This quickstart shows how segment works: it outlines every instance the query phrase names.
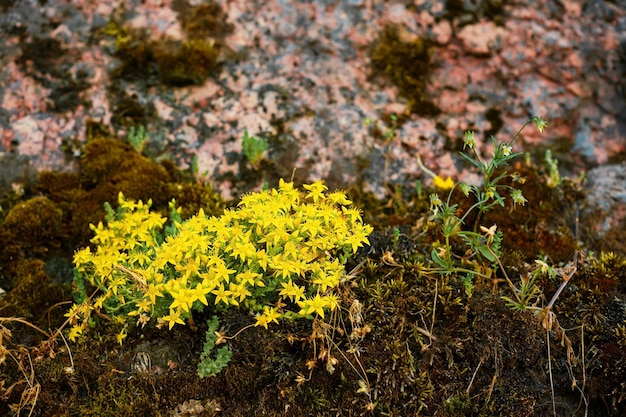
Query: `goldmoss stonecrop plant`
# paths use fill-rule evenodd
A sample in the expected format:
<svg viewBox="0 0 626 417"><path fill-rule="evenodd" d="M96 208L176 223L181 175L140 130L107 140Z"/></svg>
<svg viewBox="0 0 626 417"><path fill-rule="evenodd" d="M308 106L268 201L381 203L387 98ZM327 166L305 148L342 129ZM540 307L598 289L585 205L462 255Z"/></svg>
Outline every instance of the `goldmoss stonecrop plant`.
<svg viewBox="0 0 626 417"><path fill-rule="evenodd" d="M171 329L191 318L193 311L209 310L217 313L231 307L243 307L254 316L254 326L266 327L283 319L324 317L325 313L338 308L339 300L334 290L347 277L344 267L346 261L362 246L367 243L372 227L362 222L360 213L342 191L327 192L327 188L321 180L304 186L301 192L292 183L281 180L278 188L244 195L236 209L228 209L220 216L206 216L202 210L196 215L183 222L174 201L170 205L169 220L149 210L150 203L127 201L120 193L116 212L107 204L106 225L102 223L92 227L95 235L91 241L95 248L85 247L74 255L76 302L68 313L72 326L68 335L73 341L95 323L95 316L106 316L125 325L117 338L121 344L133 322L142 327L151 322ZM88 286L97 290L88 297Z"/></svg>

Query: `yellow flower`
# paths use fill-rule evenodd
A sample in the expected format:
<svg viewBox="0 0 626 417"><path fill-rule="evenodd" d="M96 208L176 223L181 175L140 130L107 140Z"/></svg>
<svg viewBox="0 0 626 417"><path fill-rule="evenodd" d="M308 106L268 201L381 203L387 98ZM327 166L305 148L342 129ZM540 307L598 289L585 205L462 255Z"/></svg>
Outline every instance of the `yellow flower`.
<svg viewBox="0 0 626 417"><path fill-rule="evenodd" d="M321 298L325 301L327 307L332 311L334 311L339 305L339 301L337 296L333 294L329 294Z"/></svg>
<svg viewBox="0 0 626 417"><path fill-rule="evenodd" d="M116 335L116 339L121 346L123 342L123 340L127 337L126 328L126 327L125 327Z"/></svg>
<svg viewBox="0 0 626 417"><path fill-rule="evenodd" d="M338 276L333 273L329 274L324 271L319 271L313 279L312 283L318 286L323 293L329 288L335 287L339 283Z"/></svg>
<svg viewBox="0 0 626 417"><path fill-rule="evenodd" d="M304 192L296 189L293 183L281 180L278 188L244 195L236 208L225 210L222 216L207 217L203 210L186 221L180 220L180 210L173 201L169 207L175 211L170 229L162 231L166 219L155 213L150 213L150 203L127 201L120 195L117 213L109 213L108 222L92 226L95 251L85 248L75 253L74 259L78 274L101 292L88 302L71 308L69 337L74 340L85 331L85 321L94 310L108 315L114 322L126 325L132 320L143 327L152 314L157 320L157 326L184 324L194 306L201 308L210 304L232 306L242 304L253 311L262 310L256 317L255 326L266 327L281 320L283 309L300 316L324 318L324 313L339 306L338 296L331 293L345 275L345 257L368 242L367 236L372 232L371 226L362 224L361 213L341 190L326 194L327 187L321 180L304 186ZM125 326L116 337L120 344L126 339L128 330ZM170 313L162 311L164 301ZM279 297L276 303L267 303Z"/></svg>
<svg viewBox="0 0 626 417"><path fill-rule="evenodd" d="M323 181L316 181L311 184L304 184L303 187L310 192L305 197L313 199L315 204L320 199L324 199L324 195L323 192L329 188L324 185Z"/></svg>
<svg viewBox="0 0 626 417"><path fill-rule="evenodd" d="M192 304L195 300L193 295L193 290L191 290L186 288L182 288L177 291L171 291L170 293L173 298L172 304L171 302L170 306L170 310L171 309L179 308L188 313Z"/></svg>
<svg viewBox="0 0 626 417"><path fill-rule="evenodd" d="M298 301L297 303L301 308L299 314L306 316L315 313L324 319L324 308L328 307L327 300L322 299L319 294L315 294L317 295L312 299L306 299L302 301Z"/></svg>
<svg viewBox="0 0 626 417"><path fill-rule="evenodd" d="M262 326L266 329L268 329L268 324L272 322L278 323L278 319L282 316L277 312L276 308L272 307L264 306L262 314L256 316L256 321L254 326Z"/></svg>
<svg viewBox="0 0 626 417"><path fill-rule="evenodd" d="M284 179L281 178L279 181L279 190L284 191L290 191L294 190L293 183L294 182L285 182Z"/></svg>
<svg viewBox="0 0 626 417"><path fill-rule="evenodd" d="M238 239L234 244L230 246L231 255L235 258L239 258L242 261L252 258L256 252L254 245L248 241L248 236Z"/></svg>
<svg viewBox="0 0 626 417"><path fill-rule="evenodd" d="M194 301L196 300L200 301L203 305L208 306L208 302L206 298L206 295L210 293L210 288L205 287L203 283L198 283L196 287L192 290Z"/></svg>
<svg viewBox="0 0 626 417"><path fill-rule="evenodd" d="M217 305L220 301L223 302L227 307L230 303L229 297L231 296L231 291L227 290L225 290L223 283L220 283L219 288L212 291L211 293L215 295L216 296L215 301L215 305Z"/></svg>
<svg viewBox="0 0 626 417"><path fill-rule="evenodd" d="M444 180L441 176L437 175L433 178L433 182L434 186L443 190L448 190L453 188L454 186L454 182L451 177L449 177Z"/></svg>
<svg viewBox="0 0 626 417"><path fill-rule="evenodd" d="M360 232L362 233L354 233L346 238L346 243L352 246L352 253L356 253L359 247L364 245L362 244L364 243L368 243L368 240L364 233Z"/></svg>
<svg viewBox="0 0 626 417"><path fill-rule="evenodd" d="M76 252L74 256L74 262L77 268L80 268L92 262L93 255L90 250L89 246L86 247Z"/></svg>
<svg viewBox="0 0 626 417"><path fill-rule="evenodd" d="M320 219L313 218L311 219L307 219L301 228L302 232L308 232L310 237L314 237L319 233L323 233L323 229L322 224Z"/></svg>
<svg viewBox="0 0 626 417"><path fill-rule="evenodd" d="M239 297L238 302L242 302L245 298L250 296L252 295L245 284L241 283L237 284L231 283L229 288L232 293L231 297L231 304L237 297L238 299Z"/></svg>
<svg viewBox="0 0 626 417"><path fill-rule="evenodd" d="M237 274L236 279L239 283L247 285L254 285L255 282L257 278L261 276L259 273L254 272L248 269L244 271Z"/></svg>
<svg viewBox="0 0 626 417"><path fill-rule="evenodd" d="M285 297L289 297L293 303L304 298L304 292L305 292L304 288L293 283L291 279L287 282L282 282L281 284L283 288L278 295Z"/></svg>
<svg viewBox="0 0 626 417"><path fill-rule="evenodd" d="M345 205L349 205L353 203L349 200L348 200L344 192L342 191L335 191L328 194L327 197L328 200L335 204Z"/></svg>
<svg viewBox="0 0 626 417"><path fill-rule="evenodd" d="M76 341L78 337L82 335L84 331L83 327L80 325L74 325L70 330L68 336L68 337L72 342Z"/></svg>
<svg viewBox="0 0 626 417"><path fill-rule="evenodd" d="M345 216L348 217L350 223L354 223L359 222L362 220L360 210L355 208L350 208L342 207L342 211Z"/></svg>
<svg viewBox="0 0 626 417"><path fill-rule="evenodd" d="M162 289L162 285L155 285L151 283L149 284L148 285L148 289L146 293L146 294L150 300L151 304L154 305L156 304L156 297L163 297Z"/></svg>
<svg viewBox="0 0 626 417"><path fill-rule="evenodd" d="M255 260L258 264L263 270L264 271L266 271L268 266L269 257L264 249L259 249L256 253L254 257Z"/></svg>
<svg viewBox="0 0 626 417"><path fill-rule="evenodd" d="M212 270L215 274L216 279L220 280L220 279L226 282L230 281L230 274L231 274L237 271L236 270L227 268L226 264L222 261L218 262Z"/></svg>
<svg viewBox="0 0 626 417"><path fill-rule="evenodd" d="M150 299L146 298L142 298L142 299L136 302L136 306L139 312L150 312L152 309L152 304Z"/></svg>
<svg viewBox="0 0 626 417"><path fill-rule="evenodd" d="M177 309L170 309L169 314L170 315L163 316L162 319L164 322L169 323L168 328L169 326L170 331L176 323L184 325L184 321L180 318L180 311Z"/></svg>

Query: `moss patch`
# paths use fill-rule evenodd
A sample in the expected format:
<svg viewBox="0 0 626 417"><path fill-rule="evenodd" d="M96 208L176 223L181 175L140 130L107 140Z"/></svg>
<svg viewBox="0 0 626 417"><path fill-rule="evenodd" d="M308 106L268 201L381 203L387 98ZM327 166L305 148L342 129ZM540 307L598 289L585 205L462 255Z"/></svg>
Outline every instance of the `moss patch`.
<svg viewBox="0 0 626 417"><path fill-rule="evenodd" d="M430 44L427 40L422 38L410 39L408 35L402 35L400 29L396 26L386 26L374 44L370 52L372 72L372 78L380 76L389 80L398 90L399 95L407 100L407 112L427 116L437 115L440 111L432 102L427 92L427 85L432 69Z"/></svg>

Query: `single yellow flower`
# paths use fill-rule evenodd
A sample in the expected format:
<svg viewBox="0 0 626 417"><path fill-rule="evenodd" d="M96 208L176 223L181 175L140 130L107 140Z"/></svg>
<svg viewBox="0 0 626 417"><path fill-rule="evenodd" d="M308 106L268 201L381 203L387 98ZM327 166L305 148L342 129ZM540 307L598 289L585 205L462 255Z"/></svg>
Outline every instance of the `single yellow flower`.
<svg viewBox="0 0 626 417"><path fill-rule="evenodd" d="M434 186L443 190L448 190L453 188L454 186L454 182L451 177L449 177L444 180L441 176L437 175L433 178L433 182Z"/></svg>
<svg viewBox="0 0 626 417"><path fill-rule="evenodd" d="M324 195L323 192L329 188L325 185L324 185L323 181L316 181L311 184L304 184L303 187L310 192L305 196L308 198L312 198L315 204L320 199L324 199Z"/></svg>
<svg viewBox="0 0 626 417"><path fill-rule="evenodd" d="M319 294L315 294L317 295L312 299L306 299L297 303L301 308L299 314L306 316L315 313L324 319L324 308L328 307L327 300L322 299Z"/></svg>
<svg viewBox="0 0 626 417"><path fill-rule="evenodd" d="M116 339L121 346L123 344L123 340L127 337L126 328L124 328L120 331L121 332L117 334Z"/></svg>
<svg viewBox="0 0 626 417"><path fill-rule="evenodd" d="M170 309L170 314L162 317L162 321L169 323L168 326L170 330L171 330L176 323L184 325L184 321L180 318L180 311L176 309Z"/></svg>

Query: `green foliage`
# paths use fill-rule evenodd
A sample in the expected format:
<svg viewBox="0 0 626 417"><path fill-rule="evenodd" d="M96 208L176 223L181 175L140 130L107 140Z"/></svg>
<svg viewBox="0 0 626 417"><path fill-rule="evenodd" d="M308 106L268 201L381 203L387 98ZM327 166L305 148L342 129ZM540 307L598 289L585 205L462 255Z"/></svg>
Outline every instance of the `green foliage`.
<svg viewBox="0 0 626 417"><path fill-rule="evenodd" d="M482 226L479 222L483 214L498 205L503 207L507 191L513 203L523 205L527 202L520 190L501 183L508 176L514 181L521 181L516 176L497 170L522 153L512 153L512 145L527 125L533 122L541 133L547 123L539 117L534 117L524 124L509 142L499 142L492 135L491 139L494 149L490 158L485 160L478 151L474 132L468 130L464 135L464 148L469 148L470 154L460 152L462 156L480 171L484 180L482 185L456 184L468 199L472 194L475 203L461 215L457 204L450 204L451 190L445 203L436 193L430 195L431 220L439 223L445 242L431 251L431 258L440 267L442 272L450 273L454 271L468 274L463 282L467 295L472 293L471 283L475 274L482 274L480 265L474 260L475 271L469 270L459 265L452 252L452 239L459 239L464 242L468 249L464 257L466 261L473 257L491 264L492 271L498 267L503 235L495 224L489 227ZM465 229L465 220L474 210L478 212L476 223L472 231Z"/></svg>
<svg viewBox="0 0 626 417"><path fill-rule="evenodd" d="M325 312L338 308L339 300L334 289L347 278L343 264L367 241L373 227L362 223L360 213L341 191L326 193L327 187L320 181L304 186L306 193L281 180L279 189L265 190L243 196L237 208L227 210L219 217L207 217L202 210L184 222L174 201L170 205L170 220L149 211L151 203L128 201L120 193L117 211L106 205L106 224L90 225L95 234L91 241L97 250L87 247L75 253L74 262L78 274L77 287L84 285L83 280L99 290L96 296L73 306L68 314L72 327L69 336L73 341L86 330L89 320L94 312L126 324L118 336L120 344L125 337L128 326L132 321L143 327L154 319L158 327L167 326L170 330L177 324L183 325L194 311L218 311L238 305L256 315L254 325L266 328L280 319L324 317ZM84 293L77 301L86 298Z"/></svg>
<svg viewBox="0 0 626 417"><path fill-rule="evenodd" d="M226 345L218 348L214 359L211 355L215 347L217 337L216 333L219 327L218 317L214 315L211 319L207 321L208 328L205 336L206 338L197 368L198 375L201 377L206 377L213 376L220 372L228 363L232 357L232 353Z"/></svg>
<svg viewBox="0 0 626 417"><path fill-rule="evenodd" d="M562 179L559 172L558 167L558 160L554 159L550 150L548 149L545 153L545 161L548 167L549 177L548 175L547 185L552 188L558 187L562 183Z"/></svg>
<svg viewBox="0 0 626 417"><path fill-rule="evenodd" d="M513 298L506 296L501 297L511 309L522 311L531 308L535 308L541 294L541 290L536 284L537 278L541 276L543 272L549 275L547 276L554 277L556 273L555 269L542 260L535 261L539 268L534 269L531 274L523 275L520 279L519 284L513 287L515 297Z"/></svg>
<svg viewBox="0 0 626 417"><path fill-rule="evenodd" d="M260 164L268 147L268 143L267 139L250 135L249 135L247 130L245 130L242 140L242 148L243 152L247 159L254 169L260 169Z"/></svg>
<svg viewBox="0 0 626 417"><path fill-rule="evenodd" d="M146 128L141 124L137 130L134 126L131 126L128 132L127 140L136 151L141 154L146 143L149 138L149 136L145 129Z"/></svg>

